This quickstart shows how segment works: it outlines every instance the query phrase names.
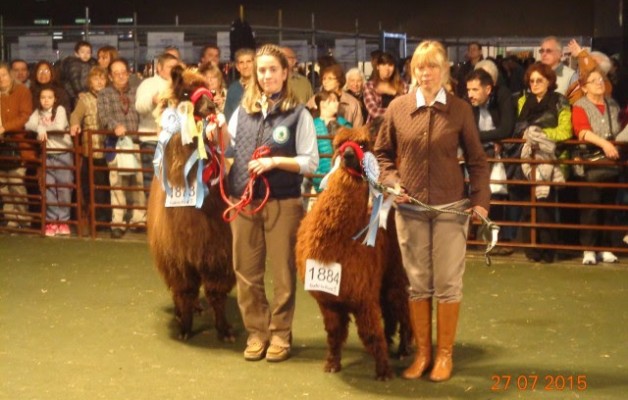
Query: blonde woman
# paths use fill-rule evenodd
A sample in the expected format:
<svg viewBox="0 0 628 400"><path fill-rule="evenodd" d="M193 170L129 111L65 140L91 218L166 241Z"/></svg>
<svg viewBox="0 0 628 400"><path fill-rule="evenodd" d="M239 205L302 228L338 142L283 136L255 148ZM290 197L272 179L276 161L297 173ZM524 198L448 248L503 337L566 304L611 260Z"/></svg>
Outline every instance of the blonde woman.
<svg viewBox="0 0 628 400"><path fill-rule="evenodd" d="M249 361L265 360L273 362L285 361L290 356L292 336L292 323L295 306L296 270L294 249L297 229L303 214L301 195L302 174L313 173L318 165L317 141L312 117L292 92L289 78L289 62L279 46L265 44L257 52L254 59L253 73L239 106L231 116L228 127L234 160L229 176L230 195L234 202L243 194L251 173L265 176L270 190L270 197L261 212L251 215L239 214L232 223L234 267L237 281L238 303L248 335L244 358ZM274 297L271 303L266 297L264 275L267 260L272 272ZM268 188L258 180L254 187L254 200L247 210L258 208ZM256 159L254 152L266 145L269 153Z"/></svg>
<svg viewBox="0 0 628 400"><path fill-rule="evenodd" d="M469 220L467 216L434 212L409 204L408 196L437 207L469 212L474 210L486 218L490 202L489 169L470 105L447 91L444 87L449 80L449 65L445 49L438 41L424 41L417 47L411 61L412 74L419 84L418 88L392 102L385 114L374 149L380 165L382 182L397 189L401 194L397 199L396 225L403 261L409 280L409 303L417 350L414 363L402 373L405 379L419 379L432 364L430 380L443 381L450 378L452 370L452 353L462 295L462 279L465 268L466 238ZM463 175L458 163L457 149L463 145L471 184L471 191L468 199ZM431 320L433 300L437 301L437 356L432 360Z"/></svg>
<svg viewBox="0 0 628 400"><path fill-rule="evenodd" d="M227 93L226 87L221 70L213 64L209 63L200 66L199 73L203 75L213 96L213 100L221 113L224 112L225 101Z"/></svg>

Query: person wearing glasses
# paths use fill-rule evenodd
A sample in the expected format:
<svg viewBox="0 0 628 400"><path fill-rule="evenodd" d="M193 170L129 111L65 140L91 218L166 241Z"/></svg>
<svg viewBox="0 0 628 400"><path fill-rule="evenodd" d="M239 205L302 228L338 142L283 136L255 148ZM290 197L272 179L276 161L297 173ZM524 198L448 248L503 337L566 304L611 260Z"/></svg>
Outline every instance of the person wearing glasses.
<svg viewBox="0 0 628 400"><path fill-rule="evenodd" d="M130 74L128 62L121 57L112 61L109 66L109 77L111 84L99 92L97 98L97 105L99 124L100 129L114 131L105 140L105 147L128 150L139 150L139 145L135 144L131 138L126 133L138 131L139 115L135 107L137 87L129 79ZM144 208L146 200L145 193L141 190L128 191L116 188L111 190L112 224L111 237L115 239L121 238L126 230L124 218L127 210L127 196L133 202L133 206L142 208L133 208L131 220L131 224L144 224L146 219L146 212ZM143 188L143 177L140 160L138 154L107 152L106 157L110 169L110 186L115 187L128 187ZM120 171L116 168L135 168L139 171Z"/></svg>
<svg viewBox="0 0 628 400"><path fill-rule="evenodd" d="M515 136L525 138L528 142L522 146L521 158L527 158L526 151L526 145L533 144L538 147L535 157L539 158L539 153L543 152L547 159L555 158L554 153L556 143L569 139L572 135L571 108L566 98L561 94L557 92L557 75L550 66L543 63L534 63L527 69L524 79L529 91L518 100L517 107L518 114L515 126ZM556 187L549 185L536 185L532 188L521 185L512 185L509 189L512 199L516 201L530 201L532 189L535 193L535 199L542 202L556 202ZM564 174L552 164L536 164L536 175L534 179L538 181L545 181L564 182ZM551 249L540 249L535 247L524 250L526 256L530 261L550 263L554 261L555 251ZM556 210L552 207L535 207L536 223L556 223ZM557 243L557 236L554 230L546 228L536 228L537 236L536 240L537 244L549 245ZM531 207L523 207L522 222L530 222L531 212ZM530 242L530 228L521 228L523 242ZM521 170L522 174L532 180L531 169L525 168L523 164ZM561 154L559 158L566 158L568 154ZM520 176L515 178L524 179Z"/></svg>
<svg viewBox="0 0 628 400"><path fill-rule="evenodd" d="M337 115L342 117L354 127L359 127L364 125L360 103L352 96L344 91L343 88L346 82L344 71L341 65L336 63L328 66L323 69L321 75L321 91L334 92L338 96L339 105ZM314 96L307 102L307 107L311 110L317 109Z"/></svg>
<svg viewBox="0 0 628 400"><path fill-rule="evenodd" d="M561 62L562 54L562 46L557 38L553 36L548 36L541 43L541 47L539 51L541 56L541 63L550 67L554 72L556 76L556 83L557 87L555 91L565 96L566 93L575 71Z"/></svg>
<svg viewBox="0 0 628 400"><path fill-rule="evenodd" d="M66 110L71 110L70 98L64 86L61 84L55 69L49 61L42 60L37 63L32 71L30 80L31 84L29 88L32 96L32 104L38 104L42 87L53 87L58 98L59 104L63 106Z"/></svg>
<svg viewBox="0 0 628 400"><path fill-rule="evenodd" d="M572 117L575 137L589 144L587 151L592 152L600 149L608 160L617 160L620 155L617 147L611 142L618 135L621 126L619 120L619 106L606 92L606 76L601 68L597 68L587 74L580 75L580 88L584 92L584 96L573 104ZM614 204L617 197L617 188L578 187L578 199L581 204ZM585 225L615 225L617 215L615 211L592 208L585 208L580 210L580 224ZM611 232L582 229L580 233L580 242L583 247L606 246L612 246ZM598 260L607 263L615 263L619 260L612 252L604 251L598 253L588 250L583 253L583 265L596 265ZM614 177L610 176L603 182L617 182L618 174Z"/></svg>

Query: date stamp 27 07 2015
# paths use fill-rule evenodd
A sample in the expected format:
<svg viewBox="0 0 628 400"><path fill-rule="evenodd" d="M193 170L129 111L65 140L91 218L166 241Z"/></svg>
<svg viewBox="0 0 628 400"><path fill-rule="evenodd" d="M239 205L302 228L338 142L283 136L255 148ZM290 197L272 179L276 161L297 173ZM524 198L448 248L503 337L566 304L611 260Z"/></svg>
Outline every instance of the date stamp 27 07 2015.
<svg viewBox="0 0 628 400"><path fill-rule="evenodd" d="M537 390L546 391L585 391L588 387L587 376L583 374L579 375L530 374L511 375L507 374L497 375L490 376L493 383L490 389L494 392L515 391L533 391Z"/></svg>

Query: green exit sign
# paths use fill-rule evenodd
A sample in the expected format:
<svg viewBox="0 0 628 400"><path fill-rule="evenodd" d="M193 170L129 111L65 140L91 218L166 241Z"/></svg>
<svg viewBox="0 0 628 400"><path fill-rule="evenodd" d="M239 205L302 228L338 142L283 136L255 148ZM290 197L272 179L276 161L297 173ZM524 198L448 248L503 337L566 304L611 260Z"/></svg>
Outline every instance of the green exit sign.
<svg viewBox="0 0 628 400"><path fill-rule="evenodd" d="M35 19L34 22L35 25L50 25L50 19Z"/></svg>
<svg viewBox="0 0 628 400"><path fill-rule="evenodd" d="M76 18L74 22L76 23L74 24L82 24L91 23L91 19L86 20L85 18Z"/></svg>

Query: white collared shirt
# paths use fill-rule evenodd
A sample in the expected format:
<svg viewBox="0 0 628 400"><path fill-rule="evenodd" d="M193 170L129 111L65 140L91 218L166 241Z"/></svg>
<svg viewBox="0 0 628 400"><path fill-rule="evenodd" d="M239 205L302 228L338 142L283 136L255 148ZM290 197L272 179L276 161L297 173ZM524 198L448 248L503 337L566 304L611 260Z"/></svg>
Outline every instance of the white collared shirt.
<svg viewBox="0 0 628 400"><path fill-rule="evenodd" d="M417 104L417 108L420 108L426 106L431 106L435 104L437 102L439 102L445 105L446 103L446 92L444 88L442 86L436 95L432 103L428 105L422 92L420 89L421 88L417 89L416 98Z"/></svg>

